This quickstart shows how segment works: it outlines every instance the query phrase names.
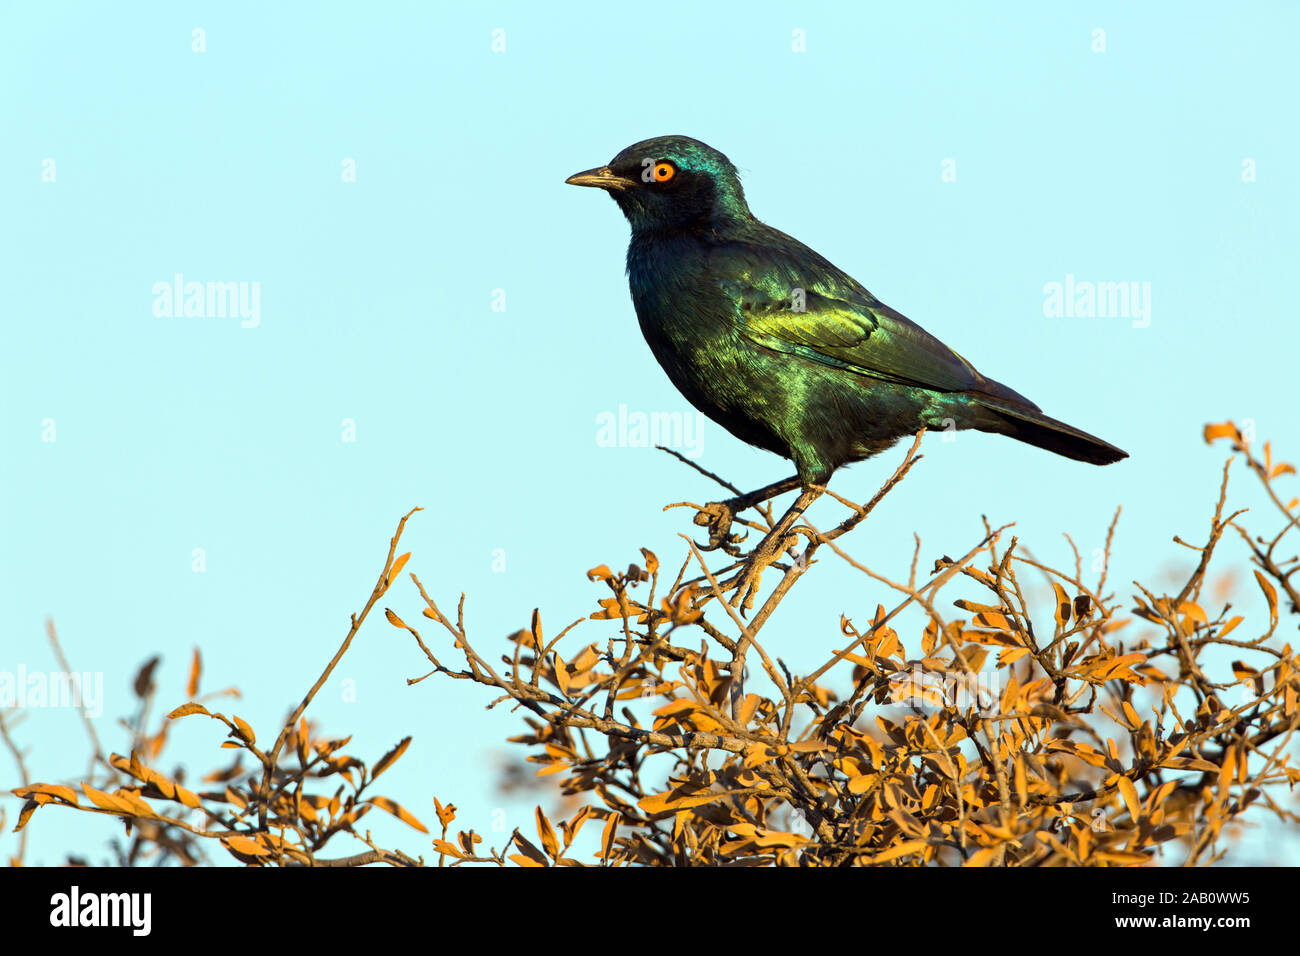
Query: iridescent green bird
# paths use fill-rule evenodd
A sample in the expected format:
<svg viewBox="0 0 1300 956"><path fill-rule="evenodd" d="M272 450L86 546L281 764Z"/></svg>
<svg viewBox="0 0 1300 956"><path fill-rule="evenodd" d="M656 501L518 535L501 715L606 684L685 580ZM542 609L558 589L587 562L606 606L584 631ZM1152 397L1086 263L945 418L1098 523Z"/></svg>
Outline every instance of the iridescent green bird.
<svg viewBox="0 0 1300 956"><path fill-rule="evenodd" d="M575 174L565 182L607 190L631 224L627 269L634 306L645 338L670 379L692 405L742 440L793 460L798 476L726 504L743 506L801 485L804 493L779 524L787 531L840 465L866 459L921 429L972 429L1006 435L1073 459L1100 465L1128 457L1120 448L1048 416L1021 394L980 374L969 362L898 312L881 303L861 284L804 244L755 218L748 207L736 168L720 151L686 136L663 136L624 148L608 165ZM714 527L713 545L725 543L729 513Z"/></svg>

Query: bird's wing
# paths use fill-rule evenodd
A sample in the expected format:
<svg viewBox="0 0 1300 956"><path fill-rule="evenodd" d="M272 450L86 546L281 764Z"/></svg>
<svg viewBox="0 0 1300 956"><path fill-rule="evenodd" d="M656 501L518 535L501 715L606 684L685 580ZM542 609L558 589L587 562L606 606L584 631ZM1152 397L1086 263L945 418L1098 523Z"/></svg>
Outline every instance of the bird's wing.
<svg viewBox="0 0 1300 956"><path fill-rule="evenodd" d="M945 392L980 390L996 395L1006 392L1023 401L1023 397L981 375L971 364L909 319L875 299L866 289L811 250L779 232L780 239L798 248L790 249L767 243L733 243L716 251L709 270L736 306L735 316L743 336L764 347L885 380Z"/></svg>

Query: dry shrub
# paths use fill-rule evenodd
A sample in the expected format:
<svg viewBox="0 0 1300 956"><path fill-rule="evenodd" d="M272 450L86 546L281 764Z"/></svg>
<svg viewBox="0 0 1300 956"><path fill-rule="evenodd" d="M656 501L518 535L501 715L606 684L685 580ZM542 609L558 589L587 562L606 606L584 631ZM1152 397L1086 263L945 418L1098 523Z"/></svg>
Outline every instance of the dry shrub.
<svg viewBox="0 0 1300 956"><path fill-rule="evenodd" d="M432 666L420 678L470 680L524 713L525 732L512 739L568 799L556 824L538 807L533 826L492 849L473 831L451 831L457 808L435 801L440 830L429 855L441 865L805 865L1128 866L1216 861L1230 852L1232 824L1247 815L1297 822L1284 803L1300 777L1287 752L1299 722L1300 660L1279 631L1300 605L1293 579L1300 563L1278 549L1300 519L1300 501L1284 501L1275 484L1295 469L1256 453L1234 425L1207 426L1206 441L1229 440L1233 449L1203 545L1174 541L1198 554L1196 567L1175 592L1142 586L1124 600L1106 586L1114 520L1096 580L1086 577L1077 550L1073 569L1052 569L1034 560L1005 528L992 528L958 560L944 556L923 571L919 539L903 577L889 578L851 559L837 542L858 527L919 460L920 434L881 491L863 506L838 497L847 516L828 532L802 522L769 572L778 582L751 617L727 601L727 577L743 553L724 533L716 562L691 541L675 574L646 549L621 573L601 564L587 574L606 589L595 611L548 638L539 613L499 651L479 653L468 632L464 594L452 619L411 572L432 637L385 608L388 623L408 633ZM45 804L115 817L127 830L118 861L197 863L216 845L248 865L416 865L425 856L377 846L361 822L376 807L427 833L410 811L372 789L377 778L403 754L410 736L371 764L343 752L349 740L323 738L303 716L375 605L389 592L411 555L396 552L409 514L399 523L378 581L334 658L266 748L245 720L216 711L200 696L197 653L185 702L149 731L152 664L136 679L141 705L127 755L103 756L91 730L98 786L32 783L8 727L0 725L23 775L19 829ZM836 648L810 673L796 675L762 646L762 629L819 554L833 553L892 597L867 622L841 617ZM237 759L192 790L157 770L170 720L219 720ZM1206 584L1230 529L1248 548L1268 619L1249 623ZM1230 464L1245 461L1281 517L1281 528L1269 537L1251 536L1239 512L1225 514ZM1051 583L1051 609L1032 606L1025 579ZM328 845L344 835L367 845L361 853L332 857ZM924 622L905 642L894 626L905 611ZM755 537L774 525L770 505L746 523ZM717 505L693 505L698 523L717 528ZM575 629L604 620L601 640L582 643Z"/></svg>

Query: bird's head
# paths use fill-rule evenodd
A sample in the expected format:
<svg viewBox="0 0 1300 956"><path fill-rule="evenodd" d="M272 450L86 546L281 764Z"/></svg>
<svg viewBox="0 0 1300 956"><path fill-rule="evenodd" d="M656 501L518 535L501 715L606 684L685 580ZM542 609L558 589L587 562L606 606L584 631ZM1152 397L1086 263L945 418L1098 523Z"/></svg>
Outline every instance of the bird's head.
<svg viewBox="0 0 1300 956"><path fill-rule="evenodd" d="M700 141L684 136L663 136L639 142L623 150L606 165L581 172L569 177L565 183L606 189L631 223L633 233L689 231L702 228L724 229L728 224L751 218L736 168L724 154Z"/></svg>

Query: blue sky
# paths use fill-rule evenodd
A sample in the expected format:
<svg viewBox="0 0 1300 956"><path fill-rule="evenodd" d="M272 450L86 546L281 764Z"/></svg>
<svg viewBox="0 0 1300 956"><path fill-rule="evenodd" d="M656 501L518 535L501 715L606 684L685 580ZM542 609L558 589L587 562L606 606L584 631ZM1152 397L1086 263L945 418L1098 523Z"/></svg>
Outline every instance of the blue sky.
<svg viewBox="0 0 1300 956"><path fill-rule="evenodd" d="M6 4L0 14L0 268L5 346L0 352L2 668L52 669L42 621L53 615L74 668L105 675L101 737L113 748L137 664L161 652L160 706L180 703L191 648L204 650L207 688L237 684L246 696L234 709L268 736L321 670L370 592L398 517L421 504L405 538L413 569L444 604L465 590L471 636L492 649L538 606L553 628L587 613L602 592L581 573L595 564L626 565L643 545L676 562L690 516L662 504L713 496L707 482L658 451L600 440L601 415L691 411L654 362L636 324L622 270L628 228L609 199L562 181L647 136L684 132L721 149L740 167L754 214L806 242L977 365L1057 415L1130 451L1132 459L1103 471L976 432L925 443L926 460L857 534L851 552L883 572L904 574L915 531L926 559L969 549L988 514L1050 563L1071 561L1065 531L1089 554L1122 503L1112 580L1169 586L1165 571L1191 565L1171 537L1204 538L1225 453L1199 442L1204 422L1245 418L1286 457L1296 457L1294 273L1300 212L1294 115L1296 6L1283 3L1042 5L750 3L657 11L652 4L609 5L597 18L538 4L68 4ZM416 737L387 790L429 819L431 790L491 839L492 810L523 826L532 804L499 797L492 783L517 721L463 682L404 683L423 671L417 651L376 615L313 710L328 732L353 733L358 755L376 758L404 734ZM768 628L767 645L798 671L836 645L840 612L866 618L887 595L828 562ZM85 764L76 715L34 710L20 730L38 778L74 778ZM175 278L257 286L257 318L161 316L158 291ZM1147 316L1048 316L1045 287L1066 282L1129 282L1149 291ZM788 464L702 422L698 462L748 488L788 475ZM72 839L97 848L110 829L66 814L34 825L32 862L51 861ZM865 500L894 467L902 451L841 471L835 490ZM175 755L216 764L212 726L178 730ZM405 585L384 602L411 619L419 598ZM1244 475L1237 475L1240 503L1259 504ZM395 823L391 842L420 845Z"/></svg>

